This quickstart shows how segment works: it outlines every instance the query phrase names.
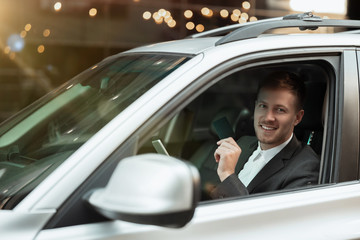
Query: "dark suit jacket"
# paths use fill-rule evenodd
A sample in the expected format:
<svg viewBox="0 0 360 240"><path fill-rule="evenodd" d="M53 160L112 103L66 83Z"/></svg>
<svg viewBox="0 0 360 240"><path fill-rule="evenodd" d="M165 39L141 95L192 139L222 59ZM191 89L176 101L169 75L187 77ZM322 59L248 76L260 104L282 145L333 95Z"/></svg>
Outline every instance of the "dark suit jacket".
<svg viewBox="0 0 360 240"><path fill-rule="evenodd" d="M257 147L257 139L254 137L244 137L239 139L238 143L242 150L235 172L218 185L211 193L211 198L222 198L242 195L246 195L250 193L258 193L299 187L316 184L318 183L320 160L314 151L308 146L304 146L298 141L294 135L290 142L276 155L266 164L249 184L246 188L239 179L238 174L242 169L250 156Z"/></svg>

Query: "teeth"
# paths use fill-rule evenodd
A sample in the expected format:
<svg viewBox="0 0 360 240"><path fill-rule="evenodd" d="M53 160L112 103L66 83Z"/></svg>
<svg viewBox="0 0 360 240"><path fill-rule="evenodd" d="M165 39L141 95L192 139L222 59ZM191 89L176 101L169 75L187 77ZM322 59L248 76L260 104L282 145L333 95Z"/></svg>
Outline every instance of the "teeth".
<svg viewBox="0 0 360 240"><path fill-rule="evenodd" d="M262 128L264 128L266 130L274 130L276 128L265 127L267 126L262 126Z"/></svg>

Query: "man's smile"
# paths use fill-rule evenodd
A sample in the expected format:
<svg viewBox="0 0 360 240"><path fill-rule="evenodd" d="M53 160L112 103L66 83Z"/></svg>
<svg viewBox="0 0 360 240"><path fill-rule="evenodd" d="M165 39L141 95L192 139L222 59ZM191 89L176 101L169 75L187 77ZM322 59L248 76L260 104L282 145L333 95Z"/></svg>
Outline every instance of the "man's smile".
<svg viewBox="0 0 360 240"><path fill-rule="evenodd" d="M263 129L267 131L276 130L277 128L276 127L261 125L263 124L259 124L259 126Z"/></svg>

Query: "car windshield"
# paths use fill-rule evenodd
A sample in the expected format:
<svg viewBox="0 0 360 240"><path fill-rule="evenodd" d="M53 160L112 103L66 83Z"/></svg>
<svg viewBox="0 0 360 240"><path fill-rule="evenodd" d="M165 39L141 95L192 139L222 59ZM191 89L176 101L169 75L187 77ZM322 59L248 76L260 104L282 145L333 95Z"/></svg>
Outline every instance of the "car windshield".
<svg viewBox="0 0 360 240"><path fill-rule="evenodd" d="M126 55L120 55L104 61L92 67L22 111L10 119L4 122L0 127L0 209L11 209L46 177L83 144L111 120L162 79L188 60L186 56L145 54L131 54Z"/></svg>

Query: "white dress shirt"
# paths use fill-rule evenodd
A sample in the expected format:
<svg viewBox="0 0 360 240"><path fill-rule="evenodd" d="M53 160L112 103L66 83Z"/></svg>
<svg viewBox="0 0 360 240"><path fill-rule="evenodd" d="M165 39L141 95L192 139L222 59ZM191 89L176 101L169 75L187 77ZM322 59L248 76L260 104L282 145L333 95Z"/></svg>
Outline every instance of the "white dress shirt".
<svg viewBox="0 0 360 240"><path fill-rule="evenodd" d="M258 146L257 148L249 158L244 167L240 172L238 176L242 183L247 187L249 184L253 179L268 162L278 153L289 143L293 136L293 133L290 138L288 140L281 144L273 148L266 150L261 150L260 144L258 141Z"/></svg>

